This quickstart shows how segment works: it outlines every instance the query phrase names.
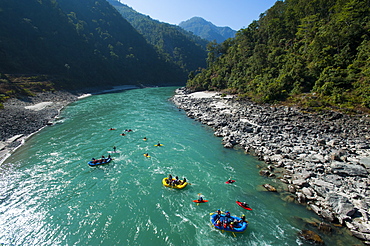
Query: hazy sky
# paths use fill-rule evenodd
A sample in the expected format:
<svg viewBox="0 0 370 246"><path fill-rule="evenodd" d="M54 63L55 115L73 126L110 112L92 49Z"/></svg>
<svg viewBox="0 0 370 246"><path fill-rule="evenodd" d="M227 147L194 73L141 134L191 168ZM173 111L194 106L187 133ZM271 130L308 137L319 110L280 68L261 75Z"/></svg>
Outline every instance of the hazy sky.
<svg viewBox="0 0 370 246"><path fill-rule="evenodd" d="M264 12L268 9L273 6L276 0L118 0L121 2L131 7L138 12L147 15L156 20L172 24L179 24L181 21L185 21L195 16L201 17L211 22L217 26L228 26L235 30L238 30L249 25L254 20L258 20L260 14Z"/></svg>

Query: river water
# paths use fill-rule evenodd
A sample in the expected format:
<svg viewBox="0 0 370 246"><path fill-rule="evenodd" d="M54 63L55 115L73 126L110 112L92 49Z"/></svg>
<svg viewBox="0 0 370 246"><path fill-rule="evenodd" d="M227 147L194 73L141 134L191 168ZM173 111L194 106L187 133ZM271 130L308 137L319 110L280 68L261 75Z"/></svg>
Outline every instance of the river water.
<svg viewBox="0 0 370 246"><path fill-rule="evenodd" d="M173 95L175 87L127 90L117 93L97 95L80 100L68 106L54 125L44 129L32 137L7 160L0 168L0 245L309 245L296 236L301 229L315 229L305 222L321 222L317 216L300 205L283 201L279 195L267 192L260 186L271 181L260 176L257 166L264 164L241 151L223 148L220 139L213 136L212 129L186 117L185 113L177 109L168 99ZM211 227L209 221L210 213L218 209L230 211L232 215L246 215L250 225L244 234L223 233ZM349 235L347 230L341 229L330 235L320 234L328 245L352 245L359 242ZM165 188L160 181L169 174L187 178L191 185L182 190ZM114 146L121 152L111 154L115 160L105 166L89 167L86 163L93 157L107 156ZM197 198L199 193L210 202L197 205L191 201ZM247 211L237 205L236 200L246 201L253 210ZM231 185L225 183L230 177L237 181ZM120 135L126 129L133 129L124 136ZM163 147L155 147L156 142L161 142ZM143 153L149 153L150 158L143 157Z"/></svg>

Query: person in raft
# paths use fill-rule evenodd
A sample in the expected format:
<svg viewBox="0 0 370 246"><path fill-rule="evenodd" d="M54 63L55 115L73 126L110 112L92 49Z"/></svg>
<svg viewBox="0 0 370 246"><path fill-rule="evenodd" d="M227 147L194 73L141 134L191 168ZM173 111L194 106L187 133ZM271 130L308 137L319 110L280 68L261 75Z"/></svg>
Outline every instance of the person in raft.
<svg viewBox="0 0 370 246"><path fill-rule="evenodd" d="M180 184L183 184L188 181L186 179L184 176L182 183L181 182L180 180Z"/></svg>
<svg viewBox="0 0 370 246"><path fill-rule="evenodd" d="M226 220L225 219L223 223L223 227L225 230L228 226L229 222Z"/></svg>
<svg viewBox="0 0 370 246"><path fill-rule="evenodd" d="M236 220L235 218L234 222L239 222L240 223L247 222L246 219L245 215L244 214L242 215L240 220Z"/></svg>
<svg viewBox="0 0 370 246"><path fill-rule="evenodd" d="M234 224L234 222L232 222L229 224L229 228L232 230L234 230L235 229Z"/></svg>
<svg viewBox="0 0 370 246"><path fill-rule="evenodd" d="M249 205L245 202L241 202L241 205L245 207L249 207Z"/></svg>
<svg viewBox="0 0 370 246"><path fill-rule="evenodd" d="M172 183L172 176L173 175L169 174L167 180L165 180L167 184L171 185Z"/></svg>
<svg viewBox="0 0 370 246"><path fill-rule="evenodd" d="M99 164L103 162L105 160L102 159L98 159L98 160L94 158L92 158L92 162L95 164Z"/></svg>
<svg viewBox="0 0 370 246"><path fill-rule="evenodd" d="M226 222L230 222L231 216L230 212L228 211L225 212Z"/></svg>
<svg viewBox="0 0 370 246"><path fill-rule="evenodd" d="M147 157L150 155L147 153L145 153L144 156Z"/></svg>
<svg viewBox="0 0 370 246"><path fill-rule="evenodd" d="M221 213L222 213L220 209L217 210L216 220L217 220L221 217Z"/></svg>
<svg viewBox="0 0 370 246"><path fill-rule="evenodd" d="M220 220L218 219L217 219L214 225L220 227L222 226L222 224Z"/></svg>

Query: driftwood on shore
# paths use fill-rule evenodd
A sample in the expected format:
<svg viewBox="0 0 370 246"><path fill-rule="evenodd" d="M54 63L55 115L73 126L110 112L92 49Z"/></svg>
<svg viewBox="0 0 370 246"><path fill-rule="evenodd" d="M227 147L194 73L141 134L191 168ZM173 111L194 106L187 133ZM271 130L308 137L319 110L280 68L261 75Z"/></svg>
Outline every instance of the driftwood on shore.
<svg viewBox="0 0 370 246"><path fill-rule="evenodd" d="M316 213L328 221L346 225L356 237L370 244L370 215L369 211L370 201L370 182L369 178L370 158L370 117L366 115L350 116L335 112L327 112L322 114L306 113L297 108L282 106L259 105L248 101L240 102L230 97L222 97L217 93L191 93L184 88L179 88L176 95L171 99L177 107L185 111L188 117L193 118L213 128L215 136L222 137L223 147L230 148L239 144L246 152L254 155L268 165L268 170L261 172L263 175L281 180L295 197L297 201L306 205ZM284 171L274 173L274 168Z"/></svg>

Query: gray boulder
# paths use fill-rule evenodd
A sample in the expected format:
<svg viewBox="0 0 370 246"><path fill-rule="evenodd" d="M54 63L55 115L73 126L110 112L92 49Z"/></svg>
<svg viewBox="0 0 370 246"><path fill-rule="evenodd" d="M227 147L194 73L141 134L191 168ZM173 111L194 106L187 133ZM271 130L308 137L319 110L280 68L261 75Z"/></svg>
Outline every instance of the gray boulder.
<svg viewBox="0 0 370 246"><path fill-rule="evenodd" d="M334 175L335 174L342 176L358 176L367 177L368 175L367 169L360 165L347 163L339 162L336 161L331 164L331 171Z"/></svg>
<svg viewBox="0 0 370 246"><path fill-rule="evenodd" d="M351 218L357 211L357 210L354 206L348 199L348 198L337 193L329 193L326 199L327 202L332 209L335 214L336 212L337 217L340 221L340 223L343 223L343 220L351 219Z"/></svg>

